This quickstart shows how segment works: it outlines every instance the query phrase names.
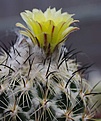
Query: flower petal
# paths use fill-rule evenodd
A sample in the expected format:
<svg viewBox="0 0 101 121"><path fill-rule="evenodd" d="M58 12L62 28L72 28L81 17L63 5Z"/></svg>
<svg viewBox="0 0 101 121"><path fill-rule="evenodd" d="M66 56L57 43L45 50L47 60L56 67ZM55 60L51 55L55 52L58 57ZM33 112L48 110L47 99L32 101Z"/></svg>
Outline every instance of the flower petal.
<svg viewBox="0 0 101 121"><path fill-rule="evenodd" d="M25 29L25 33L24 31L20 31L21 33L22 34L28 37L32 40L34 44L38 44L45 52L45 53L49 53L52 54L57 45L62 42L66 40L65 39L69 34L75 30L79 29L76 27L71 26L72 23L77 22L71 17L75 14L68 14L67 12L63 13L61 13L61 9L60 8L57 12L56 9L56 8L51 9L50 6L45 12L41 12L43 11L37 9L33 9L32 12L28 10L25 10L25 12L23 12L22 11L21 16L27 25L28 27L28 29L24 26L20 24L16 24L20 27L24 29Z"/></svg>

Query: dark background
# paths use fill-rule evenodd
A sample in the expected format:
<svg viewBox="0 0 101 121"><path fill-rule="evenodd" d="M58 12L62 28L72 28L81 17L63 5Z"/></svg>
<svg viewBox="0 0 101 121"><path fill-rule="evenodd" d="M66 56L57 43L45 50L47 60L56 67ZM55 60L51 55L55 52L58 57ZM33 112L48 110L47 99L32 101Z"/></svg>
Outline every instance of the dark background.
<svg viewBox="0 0 101 121"><path fill-rule="evenodd" d="M70 13L75 13L75 14L74 18L80 20L80 23L77 23L76 26L80 27L80 30L76 32L72 33L67 41L67 47L71 44L72 44L72 48L77 48L78 51L82 51L84 52L80 55L82 60L81 62L87 62L89 61L91 63L95 62L95 66L98 70L99 69L101 68L101 0L0 0L0 40L8 44L11 39L13 39L12 35L9 34L13 31L14 31L16 22L22 22L22 20L19 14L21 12L25 10L26 9L32 10L34 8L38 8L43 10L44 11L47 7L52 6L50 7L55 7L58 9L63 8L62 10L67 12Z"/></svg>

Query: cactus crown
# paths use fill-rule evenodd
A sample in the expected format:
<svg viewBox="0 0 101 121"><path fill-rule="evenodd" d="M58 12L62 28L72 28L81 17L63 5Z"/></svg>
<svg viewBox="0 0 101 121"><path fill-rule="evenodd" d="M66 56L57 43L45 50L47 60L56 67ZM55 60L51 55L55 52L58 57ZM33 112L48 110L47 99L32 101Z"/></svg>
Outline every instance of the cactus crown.
<svg viewBox="0 0 101 121"><path fill-rule="evenodd" d="M79 29L70 25L77 21L70 17L74 16L67 13L61 13L61 9L57 11L54 7L53 9L48 8L44 13L40 10L35 9L31 12L27 10L21 14L22 18L27 23L28 28L19 23L15 24L25 30L20 30L20 34L15 44L11 47L10 51L6 50L5 47L2 47L2 51L0 59L0 120L3 121L85 121L92 118L94 115L96 107L97 102L93 103L93 96L97 94L97 93L93 91L95 87L91 88L84 77L85 71L92 65L86 65L82 66L76 63L76 59L71 59L79 52L75 52L75 49L71 50L66 49L65 45L63 43L68 35L73 31ZM20 35L23 34L29 38L25 38L24 36Z"/></svg>

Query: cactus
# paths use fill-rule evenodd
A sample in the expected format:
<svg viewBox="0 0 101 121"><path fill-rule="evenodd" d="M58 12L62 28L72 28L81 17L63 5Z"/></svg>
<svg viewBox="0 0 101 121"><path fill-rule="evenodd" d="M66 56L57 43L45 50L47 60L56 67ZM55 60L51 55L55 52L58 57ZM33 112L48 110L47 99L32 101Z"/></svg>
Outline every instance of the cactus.
<svg viewBox="0 0 101 121"><path fill-rule="evenodd" d="M72 18L73 14L61 13L61 9L56 11L55 7L54 9L48 8L44 13L40 10L34 8L32 12L27 10L21 13L22 18L26 22L27 26L26 27L20 23L18 23L15 25L24 29L19 31L20 33L17 38L15 44L11 46L10 50L6 50L5 46L1 48L0 61L0 121L85 121L93 118L96 111L96 106L98 101L93 102L93 97L98 93L93 91L96 85L92 89L86 79L84 75L85 71L92 65L86 65L82 66L78 63L72 58L79 52L75 52L75 49L71 50L67 49L64 43L68 35L72 32L79 29L71 25L74 23L79 21Z"/></svg>

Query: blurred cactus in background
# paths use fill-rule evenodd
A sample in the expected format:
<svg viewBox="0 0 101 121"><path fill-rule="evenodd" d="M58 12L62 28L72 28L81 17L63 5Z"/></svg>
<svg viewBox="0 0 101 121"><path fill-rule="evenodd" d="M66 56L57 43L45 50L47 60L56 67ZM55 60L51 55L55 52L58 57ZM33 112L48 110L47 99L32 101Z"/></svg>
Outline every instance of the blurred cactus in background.
<svg viewBox="0 0 101 121"><path fill-rule="evenodd" d="M27 10L21 13L22 18L26 22L27 26L26 27L20 23L17 23L16 26L20 27L24 30L20 30L20 33L17 38L15 44L12 43L10 50L7 50L5 44L1 47L0 66L0 121L86 121L93 118L97 110L97 105L98 101L94 102L93 99L95 95L99 93L93 91L97 84L91 88L87 81L85 77L85 71L92 65L86 65L82 66L76 61L75 55L79 53L75 49L71 50L66 48L64 43L68 35L72 32L79 29L72 24L79 21L72 18L73 15L66 13L61 13L61 9L56 11L55 7L54 9L48 8L44 13L40 10L34 8L32 12Z"/></svg>

